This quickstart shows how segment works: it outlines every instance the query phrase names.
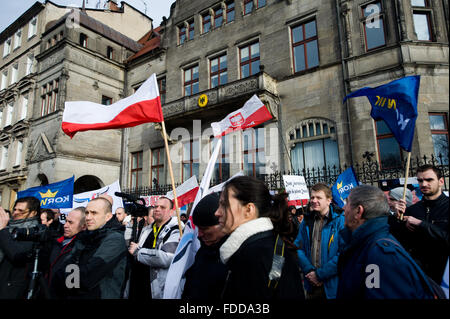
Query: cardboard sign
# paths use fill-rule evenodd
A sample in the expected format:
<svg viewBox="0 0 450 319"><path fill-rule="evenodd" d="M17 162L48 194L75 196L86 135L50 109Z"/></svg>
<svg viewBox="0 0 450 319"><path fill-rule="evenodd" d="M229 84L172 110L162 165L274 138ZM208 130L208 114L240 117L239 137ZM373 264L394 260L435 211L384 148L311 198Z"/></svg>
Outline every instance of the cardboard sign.
<svg viewBox="0 0 450 319"><path fill-rule="evenodd" d="M303 176L293 175L283 175L283 178L286 192L289 194L289 200L291 201L296 200L309 199L309 191L305 180Z"/></svg>

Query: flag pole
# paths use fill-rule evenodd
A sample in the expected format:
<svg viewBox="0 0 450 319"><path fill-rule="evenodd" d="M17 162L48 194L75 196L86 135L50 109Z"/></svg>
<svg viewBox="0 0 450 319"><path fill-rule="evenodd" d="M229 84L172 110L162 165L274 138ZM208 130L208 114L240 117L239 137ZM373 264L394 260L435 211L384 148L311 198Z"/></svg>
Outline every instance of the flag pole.
<svg viewBox="0 0 450 319"><path fill-rule="evenodd" d="M409 172L410 164L411 152L408 152L407 162L406 167L405 175L405 179L403 193L403 200L405 200L406 196L407 187L408 181ZM401 213L399 217L400 220L403 220L403 213Z"/></svg>
<svg viewBox="0 0 450 319"><path fill-rule="evenodd" d="M165 122L163 121L161 122L163 135L166 150L168 161L169 169L171 180L173 190L174 202L175 205L178 222L179 229L180 233L180 239L182 235L183 235L181 222L176 191L176 190L173 173L172 164L170 157L170 153L169 151L168 144L167 135L165 127Z"/></svg>

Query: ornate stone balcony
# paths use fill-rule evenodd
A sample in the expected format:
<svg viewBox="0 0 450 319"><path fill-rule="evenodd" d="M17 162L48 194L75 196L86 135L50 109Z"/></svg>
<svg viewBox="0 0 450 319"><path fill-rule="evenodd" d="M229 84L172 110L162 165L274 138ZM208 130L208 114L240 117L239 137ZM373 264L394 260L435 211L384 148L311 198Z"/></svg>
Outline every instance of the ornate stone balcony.
<svg viewBox="0 0 450 319"><path fill-rule="evenodd" d="M257 94L270 110L275 117L278 111L277 104L272 102L278 100L277 95L277 85L276 80L271 77L266 73L261 72L256 75L226 84L219 87L203 91L191 96L186 97L167 103L163 106L163 112L165 120L169 121L172 125L181 124L182 121L192 118L208 118L214 115L219 118L243 106L246 100L250 98L253 94ZM204 94L207 98L206 106L200 106L202 97L205 103Z"/></svg>

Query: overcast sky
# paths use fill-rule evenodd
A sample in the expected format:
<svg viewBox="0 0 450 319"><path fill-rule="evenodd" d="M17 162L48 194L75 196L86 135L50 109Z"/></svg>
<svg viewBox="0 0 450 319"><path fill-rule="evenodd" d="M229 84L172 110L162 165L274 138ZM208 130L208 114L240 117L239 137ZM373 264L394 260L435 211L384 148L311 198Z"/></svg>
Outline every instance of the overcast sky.
<svg viewBox="0 0 450 319"><path fill-rule="evenodd" d="M124 1L140 11L144 12L147 7L146 14L153 19L153 23L154 27L159 26L162 21L163 16L169 17L170 7L174 0L126 0ZM28 9L39 0L0 0L2 10L0 10L0 32L2 31ZM51 2L60 5L69 5L78 7L82 7L82 0L51 0ZM99 2L101 7L102 7L106 0L86 0L86 8L95 8ZM120 7L121 0L117 0L118 3ZM46 0L40 0L38 1L44 3Z"/></svg>

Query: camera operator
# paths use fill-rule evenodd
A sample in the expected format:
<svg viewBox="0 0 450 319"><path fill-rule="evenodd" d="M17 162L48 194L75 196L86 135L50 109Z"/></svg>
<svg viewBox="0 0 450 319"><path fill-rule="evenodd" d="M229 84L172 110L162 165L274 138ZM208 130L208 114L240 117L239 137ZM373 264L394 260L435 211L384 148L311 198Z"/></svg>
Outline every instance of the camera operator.
<svg viewBox="0 0 450 319"><path fill-rule="evenodd" d="M32 264L33 242L29 241L18 241L13 238L11 234L16 228L29 228L39 225L40 204L38 199L34 197L24 197L16 200L12 215L12 220L2 207L0 207L0 299L20 299L25 297L30 279L29 273L32 269Z"/></svg>

